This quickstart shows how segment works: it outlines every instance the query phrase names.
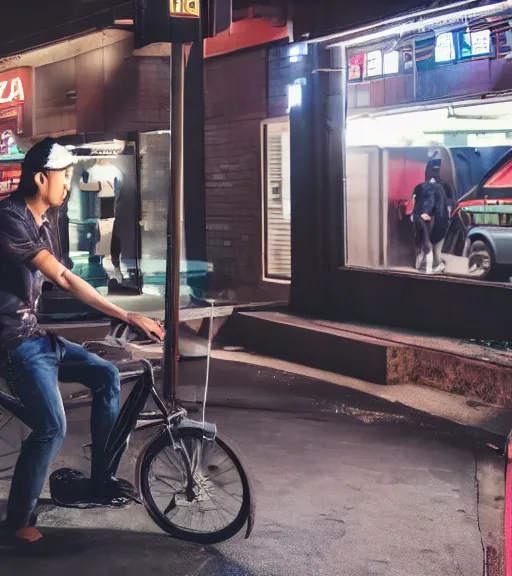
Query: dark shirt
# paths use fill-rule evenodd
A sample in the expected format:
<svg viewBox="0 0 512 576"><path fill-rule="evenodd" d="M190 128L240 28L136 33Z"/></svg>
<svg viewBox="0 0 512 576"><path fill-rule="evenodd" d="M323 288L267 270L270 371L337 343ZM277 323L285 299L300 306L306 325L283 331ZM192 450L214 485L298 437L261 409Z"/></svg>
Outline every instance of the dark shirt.
<svg viewBox="0 0 512 576"><path fill-rule="evenodd" d="M414 192L415 202L413 217L416 219L420 218L422 214L427 214L433 218L433 222L430 228L430 240L432 244L436 244L444 238L449 224L449 206L445 188L442 183L429 181L417 186Z"/></svg>
<svg viewBox="0 0 512 576"><path fill-rule="evenodd" d="M416 216L420 216L423 214L427 214L432 217L434 216L435 204L436 204L435 199L437 183L425 182L417 186L414 191L414 195L415 201L413 213Z"/></svg>
<svg viewBox="0 0 512 576"><path fill-rule="evenodd" d="M45 219L42 225L38 226L33 215L27 207L23 198L14 193L12 196L0 202L0 345L5 346L23 339L42 333L37 324L36 312L43 281L40 272L30 265L31 260L41 251L45 249L53 253L51 234L48 223Z"/></svg>

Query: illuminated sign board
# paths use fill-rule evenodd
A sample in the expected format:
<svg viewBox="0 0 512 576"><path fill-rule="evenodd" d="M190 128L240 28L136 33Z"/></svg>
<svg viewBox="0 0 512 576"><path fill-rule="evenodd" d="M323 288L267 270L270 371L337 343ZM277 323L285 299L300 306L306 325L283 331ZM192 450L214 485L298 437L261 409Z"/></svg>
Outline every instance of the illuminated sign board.
<svg viewBox="0 0 512 576"><path fill-rule="evenodd" d="M183 17L200 18L200 11L199 0L169 0L169 12L170 16L177 17Z"/></svg>
<svg viewBox="0 0 512 576"><path fill-rule="evenodd" d="M366 76L369 78L382 75L383 67L382 50L376 50L367 53L366 58Z"/></svg>
<svg viewBox="0 0 512 576"><path fill-rule="evenodd" d="M364 54L357 54L359 55L352 56L349 61L349 80L360 80L363 75L365 56Z"/></svg>
<svg viewBox="0 0 512 576"><path fill-rule="evenodd" d="M436 39L435 52L435 62L440 63L453 61L456 57L455 48L453 37L453 33L449 32L447 33L443 33L438 35Z"/></svg>
<svg viewBox="0 0 512 576"><path fill-rule="evenodd" d="M11 103L16 101L21 103L25 101L25 97L23 85L22 81L19 77L15 77L9 80L0 80L0 104L6 104Z"/></svg>
<svg viewBox="0 0 512 576"><path fill-rule="evenodd" d="M383 59L383 71L384 75L391 74L398 74L400 66L400 56L398 51L392 51L384 54Z"/></svg>
<svg viewBox="0 0 512 576"><path fill-rule="evenodd" d="M466 32L462 35L461 48L461 56L464 58L489 55L491 52L491 34L490 30L482 30L475 32Z"/></svg>

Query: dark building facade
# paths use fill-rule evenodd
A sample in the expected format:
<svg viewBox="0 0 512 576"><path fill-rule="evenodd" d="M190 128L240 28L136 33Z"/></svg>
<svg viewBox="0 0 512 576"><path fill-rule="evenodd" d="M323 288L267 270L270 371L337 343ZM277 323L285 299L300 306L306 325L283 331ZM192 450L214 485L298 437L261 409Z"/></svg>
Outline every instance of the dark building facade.
<svg viewBox="0 0 512 576"><path fill-rule="evenodd" d="M87 16L77 4L70 13L63 11L58 18L70 18L70 31L76 24L77 36L56 41L63 32L59 26L49 27L40 47L4 38L4 57L0 65L7 75L15 63L24 65L34 83L35 103L28 102L33 129L17 135L21 148L46 135L61 137L63 142L90 148L79 169L88 174L93 165L103 163L100 157L110 153L111 181L118 169L125 171L121 196L126 198L123 218L128 224L116 228L114 215L108 208L92 210L84 205L94 196L106 196L95 184L77 174L74 198L80 197L80 202L70 200L70 256L77 270L103 290L118 272L111 246L113 235L121 242L121 262L129 269L139 259L145 292L162 293L165 268L165 227L169 189L169 45L154 45L135 51L133 33L107 25L107 21L126 16L127 6L116 7L112 4ZM190 186L185 195L185 213L197 213L191 229L184 214L184 229L187 247L204 243L206 248L197 258L197 247L192 258L184 251L182 262L183 271L192 276L203 273L208 267L211 273L210 289L216 296L238 301L287 300L289 276L281 283L265 279L263 259L262 142L262 123L273 114L268 81L269 57L272 46L288 42L287 20L271 23L244 12L228 33L206 43L204 69L205 108L205 188L202 207L191 199ZM107 197L94 200L96 206L109 204ZM90 266L91 256L97 265L97 255L104 266ZM195 110L194 102L188 102L189 115ZM8 56L8 50L20 50L19 54ZM94 26L105 27L98 32L90 30Z"/></svg>
<svg viewBox="0 0 512 576"><path fill-rule="evenodd" d="M510 281L510 181L509 88L512 81L509 5L503 2L461 2L448 5L437 3L418 11L337 29L324 28L324 35L310 23L315 38L307 44L306 65L300 97L290 111L291 149L292 278L291 309L327 318L411 328L467 338L509 339L510 335L509 310L512 292ZM444 207L432 215L433 222L447 221L441 237L431 253L440 260L433 270L415 244L414 207L427 182L437 184L446 196Z"/></svg>

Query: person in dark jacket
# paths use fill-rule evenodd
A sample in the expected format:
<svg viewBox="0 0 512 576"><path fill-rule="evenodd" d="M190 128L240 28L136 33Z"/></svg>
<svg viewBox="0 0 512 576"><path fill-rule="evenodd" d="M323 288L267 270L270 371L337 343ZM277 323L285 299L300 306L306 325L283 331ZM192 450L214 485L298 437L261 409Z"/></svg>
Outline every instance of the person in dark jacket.
<svg viewBox="0 0 512 576"><path fill-rule="evenodd" d="M414 237L417 257L415 266L418 271L424 267L426 274L438 273L442 271L444 267L440 258L440 249L449 224L450 208L446 190L440 178L440 160L430 160L427 165L425 173L425 182L416 187L413 194L415 201L412 217L414 228Z"/></svg>

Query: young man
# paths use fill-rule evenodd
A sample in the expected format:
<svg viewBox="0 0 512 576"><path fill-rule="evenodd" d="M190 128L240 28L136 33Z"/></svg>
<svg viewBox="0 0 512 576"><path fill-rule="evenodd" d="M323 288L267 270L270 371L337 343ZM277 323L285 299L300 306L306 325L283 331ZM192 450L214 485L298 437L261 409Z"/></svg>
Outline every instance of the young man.
<svg viewBox="0 0 512 576"><path fill-rule="evenodd" d="M163 339L162 325L142 316L128 313L104 299L93 287L70 271L55 258L45 213L51 208L61 206L68 194L74 158L70 152L48 137L34 146L26 153L19 186L12 196L0 203L0 349L14 392L24 405L32 432L23 445L15 470L9 498L7 517L2 529L19 542L30 543L40 540L42 536L35 526L35 508L49 468L62 444L66 431L66 419L57 381L79 382L91 389L93 393L91 420L92 452L91 479L93 489L99 494L116 494L117 478L106 476L102 459L105 443L119 410L120 377L115 366L88 352L80 346L46 333L37 325L36 312L43 276L88 305L107 315L129 323L154 338Z"/></svg>

